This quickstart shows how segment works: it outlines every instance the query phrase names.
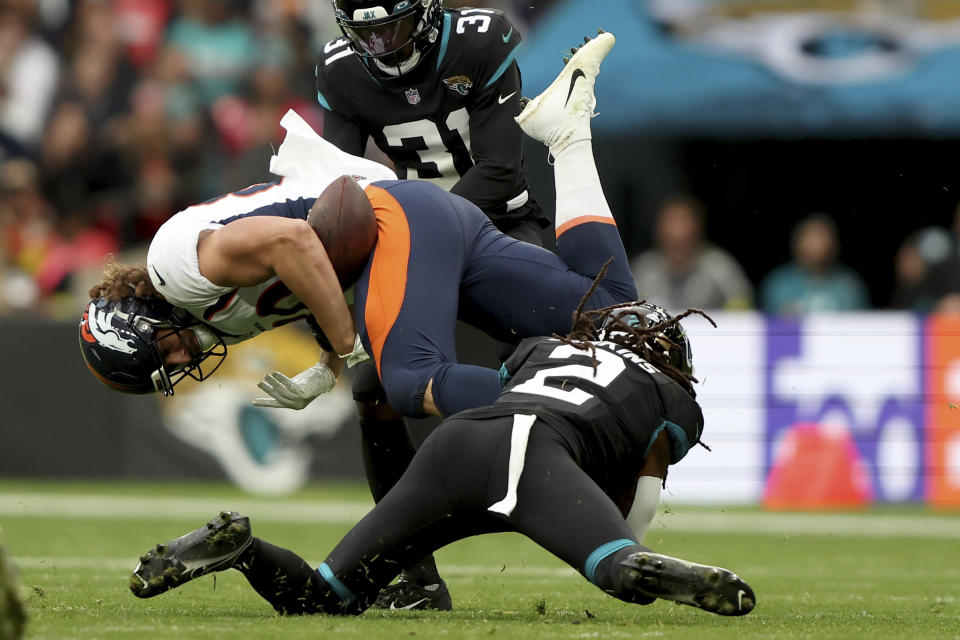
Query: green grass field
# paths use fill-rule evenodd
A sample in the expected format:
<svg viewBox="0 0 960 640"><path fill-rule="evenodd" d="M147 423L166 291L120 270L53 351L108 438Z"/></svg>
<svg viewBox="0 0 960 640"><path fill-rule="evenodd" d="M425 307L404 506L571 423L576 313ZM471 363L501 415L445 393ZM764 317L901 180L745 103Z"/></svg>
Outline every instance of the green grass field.
<svg viewBox="0 0 960 640"><path fill-rule="evenodd" d="M250 514L254 534L296 551L316 565L370 503L364 486L319 485L283 498L253 498L221 484L164 485L0 482L0 520L13 561L19 566L30 617L27 637L39 639L149 638L153 639L270 638L289 640L334 636L341 638L632 638L710 639L715 638L872 638L960 638L960 514L932 514L920 509L887 509L861 513L798 514L670 505L657 518L645 544L663 552L734 569L756 589L758 607L744 618L724 618L662 601L642 608L606 596L556 559L519 535L501 534L464 540L438 552L438 562L454 596L454 612L368 612L358 618L326 617L279 618L235 570L208 576L151 600L136 600L127 589L130 571L146 548L194 529L224 507Z"/></svg>

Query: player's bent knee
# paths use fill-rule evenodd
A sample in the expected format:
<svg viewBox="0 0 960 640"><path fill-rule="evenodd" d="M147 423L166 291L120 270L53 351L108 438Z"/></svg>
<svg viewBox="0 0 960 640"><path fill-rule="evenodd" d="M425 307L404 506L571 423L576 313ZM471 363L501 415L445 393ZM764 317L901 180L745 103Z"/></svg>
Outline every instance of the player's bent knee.
<svg viewBox="0 0 960 640"><path fill-rule="evenodd" d="M432 376L428 374L422 374L409 370L396 370L384 373L383 385L389 405L401 414L410 417L424 417L423 402L424 393L428 383Z"/></svg>

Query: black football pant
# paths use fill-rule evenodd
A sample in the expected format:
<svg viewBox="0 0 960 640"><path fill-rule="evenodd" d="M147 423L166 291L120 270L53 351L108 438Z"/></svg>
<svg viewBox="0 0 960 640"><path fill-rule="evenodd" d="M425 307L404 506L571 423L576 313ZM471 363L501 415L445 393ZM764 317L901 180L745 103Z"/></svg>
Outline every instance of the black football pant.
<svg viewBox="0 0 960 640"><path fill-rule="evenodd" d="M425 440L406 472L368 515L349 531L316 572L293 554L258 540L255 546L260 557L245 561L259 572L243 571L253 585L280 613L360 613L372 604L378 593L405 566L454 541L477 534L508 531L521 532L578 570L599 588L627 601L641 601L620 586L619 560L646 547L639 546L614 501L575 463L567 444L550 427L529 415L482 419L450 418Z"/></svg>

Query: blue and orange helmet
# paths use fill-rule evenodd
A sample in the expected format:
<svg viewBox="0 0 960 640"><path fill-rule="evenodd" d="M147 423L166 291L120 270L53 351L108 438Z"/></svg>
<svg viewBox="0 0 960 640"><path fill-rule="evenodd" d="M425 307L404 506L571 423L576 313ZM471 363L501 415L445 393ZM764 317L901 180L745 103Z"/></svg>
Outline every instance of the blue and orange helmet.
<svg viewBox="0 0 960 640"><path fill-rule="evenodd" d="M218 345L201 353L187 364L173 367L165 365L157 343L159 331L167 329L177 332L197 324L199 320L161 300L146 300L134 297L128 297L117 300L92 299L81 318L79 326L79 342L82 355L87 366L96 378L112 389L126 393L141 394L160 392L164 395L174 395L173 387L186 376L202 381L217 368L226 354L226 348L221 339ZM199 365L210 356L218 356L219 360L205 373Z"/></svg>

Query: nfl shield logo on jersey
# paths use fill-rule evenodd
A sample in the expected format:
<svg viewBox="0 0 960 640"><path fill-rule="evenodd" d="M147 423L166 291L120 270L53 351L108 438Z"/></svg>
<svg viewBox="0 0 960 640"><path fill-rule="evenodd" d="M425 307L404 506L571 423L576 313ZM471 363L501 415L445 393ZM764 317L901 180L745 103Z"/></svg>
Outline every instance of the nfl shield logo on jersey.
<svg viewBox="0 0 960 640"><path fill-rule="evenodd" d="M409 104L416 105L420 103L421 99L418 89L409 89L405 91L406 98Z"/></svg>

